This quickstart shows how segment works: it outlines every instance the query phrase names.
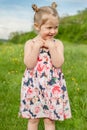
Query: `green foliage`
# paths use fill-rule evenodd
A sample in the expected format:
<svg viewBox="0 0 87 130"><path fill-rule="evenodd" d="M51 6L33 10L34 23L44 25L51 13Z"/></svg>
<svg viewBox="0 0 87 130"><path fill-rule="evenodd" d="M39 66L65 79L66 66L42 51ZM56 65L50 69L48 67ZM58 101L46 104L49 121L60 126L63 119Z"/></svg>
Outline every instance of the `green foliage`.
<svg viewBox="0 0 87 130"><path fill-rule="evenodd" d="M82 11L78 11L78 14L73 16L67 16L60 19L59 33L57 33L59 34L55 37L61 39L65 41L69 41L70 43L75 42L73 43L87 44L87 9L86 9ZM35 35L36 37L36 33L33 31L30 32L22 33L15 32L10 34L10 36L9 41L16 44L21 43L25 43L28 39L32 39Z"/></svg>
<svg viewBox="0 0 87 130"><path fill-rule="evenodd" d="M59 34L55 37L58 38L68 41L76 43L79 42L77 43L87 44L87 9L86 9L82 11L79 11L77 15L73 16L68 16L63 18L62 17L60 21Z"/></svg>
<svg viewBox="0 0 87 130"><path fill-rule="evenodd" d="M21 81L25 68L25 67L23 63L23 55L24 45L18 44L4 44L0 46L0 130L26 130L27 128L27 120L25 119L18 118L18 114L20 101L20 97ZM62 69L63 69L63 73L64 73L67 85L68 92L70 100L71 107L72 111L72 119L66 120L62 122L58 121L56 121L56 130L86 130L87 128L87 47L86 45L78 44L70 44L64 43L65 49L65 62ZM43 127L43 122L42 119L39 125L39 130L44 130Z"/></svg>
<svg viewBox="0 0 87 130"><path fill-rule="evenodd" d="M17 44L24 44L27 40L31 39L36 36L36 33L33 31L30 32L22 33L15 32L10 34L9 42L11 42Z"/></svg>

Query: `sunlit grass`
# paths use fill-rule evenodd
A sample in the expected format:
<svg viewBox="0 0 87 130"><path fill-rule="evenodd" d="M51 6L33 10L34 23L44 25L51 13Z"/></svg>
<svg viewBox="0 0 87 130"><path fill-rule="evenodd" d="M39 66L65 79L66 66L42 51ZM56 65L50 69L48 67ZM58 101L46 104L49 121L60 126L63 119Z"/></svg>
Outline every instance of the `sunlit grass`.
<svg viewBox="0 0 87 130"><path fill-rule="evenodd" d="M0 48L0 130L26 130L27 128L27 120L25 119L18 118L18 114L20 101L20 94L21 78L22 78L25 67L23 63L23 50L24 46L22 45L14 45L9 44L5 45L1 45ZM65 62L63 66L63 70L66 80L67 84L67 88L70 100L71 107L72 111L72 119L66 120L63 122L56 121L56 129L59 130L86 130L87 128L86 121L87 123L87 97L86 99L87 91L87 47L86 45L66 44L67 43L64 44L65 48ZM42 119L39 126L39 130L44 130L43 127L43 123Z"/></svg>

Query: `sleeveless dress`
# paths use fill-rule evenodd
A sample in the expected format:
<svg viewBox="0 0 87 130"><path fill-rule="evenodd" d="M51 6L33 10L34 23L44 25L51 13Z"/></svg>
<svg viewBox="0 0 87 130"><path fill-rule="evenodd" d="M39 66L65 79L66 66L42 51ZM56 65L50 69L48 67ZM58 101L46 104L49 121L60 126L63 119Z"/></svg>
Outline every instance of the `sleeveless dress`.
<svg viewBox="0 0 87 130"><path fill-rule="evenodd" d="M39 54L36 65L32 70L26 69L24 73L24 75L22 79L21 93L21 97L20 110L19 115L23 117L24 118L33 118L31 119L38 118L48 118L54 120L63 120L69 118L71 118L71 113L69 101L66 85L65 78L64 80L64 75L62 72L61 68L55 68L52 64L51 57L48 49L42 48L41 47Z"/></svg>

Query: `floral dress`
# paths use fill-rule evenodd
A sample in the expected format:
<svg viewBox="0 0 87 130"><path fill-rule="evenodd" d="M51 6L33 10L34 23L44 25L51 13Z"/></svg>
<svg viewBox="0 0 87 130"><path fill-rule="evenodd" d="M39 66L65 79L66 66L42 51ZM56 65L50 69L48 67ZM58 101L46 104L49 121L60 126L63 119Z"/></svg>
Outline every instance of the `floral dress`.
<svg viewBox="0 0 87 130"><path fill-rule="evenodd" d="M48 118L54 120L63 120L69 118L71 118L71 114L69 102L67 90L65 81L64 76L60 68L55 68L52 64L51 57L48 49L42 48L41 47L38 58L36 66L32 70L28 69L26 69L24 75L22 79L21 94L20 112L18 113L24 118L33 118L31 119L38 118Z"/></svg>

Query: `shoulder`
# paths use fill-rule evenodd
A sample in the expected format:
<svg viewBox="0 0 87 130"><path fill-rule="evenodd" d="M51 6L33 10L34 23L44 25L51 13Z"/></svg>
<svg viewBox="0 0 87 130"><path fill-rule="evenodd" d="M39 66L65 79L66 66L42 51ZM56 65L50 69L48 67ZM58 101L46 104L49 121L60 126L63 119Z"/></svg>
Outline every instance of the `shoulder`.
<svg viewBox="0 0 87 130"><path fill-rule="evenodd" d="M64 50L64 46L62 41L58 39L55 39L56 45L56 47L60 48Z"/></svg>
<svg viewBox="0 0 87 130"><path fill-rule="evenodd" d="M25 46L29 46L32 42L31 38L29 41L28 39L25 43Z"/></svg>
<svg viewBox="0 0 87 130"><path fill-rule="evenodd" d="M33 45L33 40L31 38L30 40L26 41L24 47L24 49L26 49L30 47L30 49Z"/></svg>
<svg viewBox="0 0 87 130"><path fill-rule="evenodd" d="M57 39L55 39L56 44L62 46L63 46L63 42L61 40Z"/></svg>

